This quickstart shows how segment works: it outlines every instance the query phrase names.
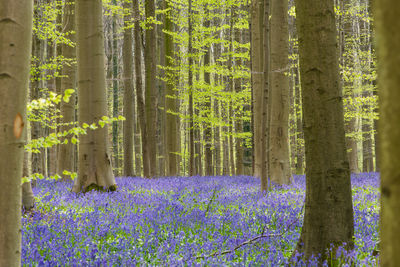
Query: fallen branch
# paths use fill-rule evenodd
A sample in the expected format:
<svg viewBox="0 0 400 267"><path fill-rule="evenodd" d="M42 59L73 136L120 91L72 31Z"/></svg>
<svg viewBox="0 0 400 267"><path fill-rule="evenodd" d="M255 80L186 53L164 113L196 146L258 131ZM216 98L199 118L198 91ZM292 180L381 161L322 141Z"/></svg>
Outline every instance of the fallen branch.
<svg viewBox="0 0 400 267"><path fill-rule="evenodd" d="M243 242L231 249L220 252L217 251L211 254L204 256L197 256L196 259L213 257L214 256L218 255L218 256L227 254L231 253L248 244L250 244L257 241L262 238L273 237L275 237L283 235L283 233L279 233L281 234L260 235L253 238L249 240Z"/></svg>
<svg viewBox="0 0 400 267"><path fill-rule="evenodd" d="M268 238L281 236L289 230L294 223L299 221L299 218L296 218L287 226L285 230L278 234L271 234L265 235L264 233L267 225L265 224L262 231L261 235L259 235L243 242L235 246L234 248L220 252L216 251L208 255L202 256L197 256L196 259L204 259L209 258L215 256L219 256L232 253L244 246L250 244L257 242L261 239L264 238Z"/></svg>

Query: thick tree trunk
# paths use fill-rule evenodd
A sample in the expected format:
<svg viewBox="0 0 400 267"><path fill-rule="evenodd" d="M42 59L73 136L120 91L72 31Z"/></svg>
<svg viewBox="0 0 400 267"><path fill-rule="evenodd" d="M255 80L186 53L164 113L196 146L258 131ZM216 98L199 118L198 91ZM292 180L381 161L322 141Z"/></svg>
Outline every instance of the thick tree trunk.
<svg viewBox="0 0 400 267"><path fill-rule="evenodd" d="M104 66L104 48L102 16L102 4L101 0L76 0L77 32L78 92L79 101L78 103L79 117L79 125L97 123L103 116L107 116L107 109L106 84ZM108 129L108 124L93 131L88 131L86 135L80 136L79 149L79 158L78 177L75 181L73 188L74 192L86 191L94 188L92 187L110 190L116 190L116 184L111 165L111 158L109 152Z"/></svg>
<svg viewBox="0 0 400 267"><path fill-rule="evenodd" d="M270 121L269 152L270 166L269 170L271 180L276 183L283 184L289 184L291 181L291 174L288 135L289 105L289 81L288 77L289 67L289 60L288 55L289 51L288 40L289 36L288 29L288 0L272 0L271 5L271 88L270 96L271 96L270 106L271 110Z"/></svg>
<svg viewBox="0 0 400 267"><path fill-rule="evenodd" d="M336 26L333 0L296 0L297 27L299 36L299 49L303 106L305 144L306 154L306 193L304 221L298 248L304 252L306 258L320 254L322 259L330 256L324 253L333 243L335 248L345 242L349 248L353 246L354 225L349 166L346 153L342 96L339 78Z"/></svg>
<svg viewBox="0 0 400 267"><path fill-rule="evenodd" d="M140 124L142 147L142 154L143 172L143 176L148 178L151 177L150 168L149 146L148 144L149 140L147 132L148 132L147 122L146 115L145 106L143 98L142 77L142 57L140 23L139 0L133 0L133 11L135 24L134 29L134 40L135 62L135 72L136 94L136 98L138 111L137 112Z"/></svg>
<svg viewBox="0 0 400 267"><path fill-rule="evenodd" d="M400 58L392 53L400 50L400 22L399 18L400 12L400 2L393 0L376 0L374 13L376 26L378 56L378 75L380 107L381 116L379 123L380 162L381 174L381 201L380 248L381 252L380 257L380 265L383 266L393 267L400 266L400 218L399 214L400 206L400 170L399 166L400 158L400 131L399 127L400 123L400 78L399 74L400 68Z"/></svg>
<svg viewBox="0 0 400 267"><path fill-rule="evenodd" d="M23 168L24 148L26 141L26 117L27 91L29 79L32 32L32 18L33 10L32 1L14 0L0 1L0 104L2 112L0 112L0 156L0 186L2 190L0 197L0 213L3 217L0 221L0 266L21 266L21 181Z"/></svg>
<svg viewBox="0 0 400 267"><path fill-rule="evenodd" d="M123 5L124 9L130 13L124 15L124 26L125 28L123 36L123 51L122 49L123 66L124 102L124 114L125 120L123 124L123 143L124 149L123 176L128 177L132 177L135 175L134 168L134 152L135 120L135 112L133 80L133 67L132 44L133 44L132 37L132 30L128 26L131 18L130 11L132 10L131 3L126 1Z"/></svg>
<svg viewBox="0 0 400 267"><path fill-rule="evenodd" d="M64 64L62 69L61 88L61 93L64 94L65 90L72 89L76 90L76 66L74 62L76 57L76 48L67 44L63 44L61 50L63 57L68 60L73 61L66 64ZM63 181L72 179L70 176L62 174L64 170L71 172L75 170L74 166L75 160L74 145L71 141L66 144L60 145L57 157L57 173L62 176ZM62 121L60 129L61 132L68 131L71 127L71 123L75 122L75 115L76 95L74 92L71 96L68 102L62 101L60 107L60 112L62 117ZM75 42L75 33L71 33L75 30L75 0L68 0L65 4L63 14L64 14L62 27L64 33L70 33L66 36L73 42Z"/></svg>
<svg viewBox="0 0 400 267"><path fill-rule="evenodd" d="M157 167L157 141L156 137L157 125L156 126L157 118L157 100L156 77L156 66L157 62L156 51L157 53L156 44L156 25L152 23L146 26L145 37L145 99L146 119L146 123L148 139L147 145L148 145L149 171L147 178L151 178L156 175ZM155 0L145 0L145 12L146 20L151 21L155 18Z"/></svg>

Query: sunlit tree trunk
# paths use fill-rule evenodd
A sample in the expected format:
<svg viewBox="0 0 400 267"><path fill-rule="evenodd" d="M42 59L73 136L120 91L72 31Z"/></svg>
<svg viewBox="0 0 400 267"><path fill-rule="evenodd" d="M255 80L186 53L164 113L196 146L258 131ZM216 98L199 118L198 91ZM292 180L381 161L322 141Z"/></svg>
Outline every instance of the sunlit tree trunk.
<svg viewBox="0 0 400 267"><path fill-rule="evenodd" d="M393 0L376 0L374 13L376 28L376 34L378 57L378 75L380 110L381 114L379 124L380 159L381 181L381 212L380 216L381 220L380 229L380 265L383 266L393 267L400 266L400 186L400 167L399 169L400 155L400 85L400 58L394 55L394 52L400 51L400 22L399 18L400 14L400 2Z"/></svg>
<svg viewBox="0 0 400 267"><path fill-rule="evenodd" d="M2 112L0 112L0 186L2 190L0 197L0 213L3 217L0 221L0 266L21 266L21 181L23 168L24 150L26 139L26 117L27 91L29 78L32 31L32 18L33 10L32 1L12 0L0 1L0 104Z"/></svg>
<svg viewBox="0 0 400 267"><path fill-rule="evenodd" d="M151 177L150 168L149 148L148 143L149 141L147 132L148 132L147 122L146 115L145 106L143 98L142 77L142 48L140 26L139 0L133 0L133 11L135 24L134 25L134 41L135 63L135 77L136 97L138 112L137 112L140 124L142 147L142 153L143 173L144 177Z"/></svg>
<svg viewBox="0 0 400 267"><path fill-rule="evenodd" d="M65 94L65 90L72 89L76 90L76 64L74 63L76 56L76 50L75 46L64 44L62 44L61 51L64 58L68 60L68 64L64 64L62 68L61 89L61 94ZM74 172L74 164L75 160L74 145L71 141L66 144L59 145L57 168L57 173L62 176L63 180L69 180L72 178L67 175L63 175L64 170L71 172ZM70 97L68 102L62 101L60 105L61 122L60 132L68 131L72 126L71 124L75 121L75 115L76 95L74 92ZM75 30L75 0L69 0L65 2L63 13L63 24L62 28L64 33L69 33L67 36L71 41L75 43L75 33L72 32Z"/></svg>
<svg viewBox="0 0 400 267"><path fill-rule="evenodd" d="M304 221L298 247L308 259L313 255L321 254L321 259L328 257L325 252L333 243L335 248L345 242L350 249L353 244L354 227L349 165L346 153L342 93L339 78L338 52L334 5L334 0L296 0L296 15L299 40L299 48L304 126L306 158L306 192Z"/></svg>
<svg viewBox="0 0 400 267"><path fill-rule="evenodd" d="M76 0L77 46L78 78L78 109L79 125L85 123L90 124L99 122L103 116L107 116L107 107L106 86L104 64L104 46L102 16L102 4L101 0ZM111 158L109 152L108 129L108 124L93 131L89 130L86 135L80 135L79 146L79 157L78 176L74 183L73 190L75 192L90 190L92 187L112 190L116 190L116 184L111 165Z"/></svg>

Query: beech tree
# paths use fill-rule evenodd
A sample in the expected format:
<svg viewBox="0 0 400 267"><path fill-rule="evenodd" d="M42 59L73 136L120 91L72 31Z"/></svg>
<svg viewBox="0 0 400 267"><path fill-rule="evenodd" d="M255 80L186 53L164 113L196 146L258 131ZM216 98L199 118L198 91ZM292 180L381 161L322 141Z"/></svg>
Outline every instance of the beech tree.
<svg viewBox="0 0 400 267"><path fill-rule="evenodd" d="M381 118L379 124L380 159L381 181L381 198L380 251L381 249L380 262L381 266L400 266L400 218L399 214L400 200L400 189L399 185L400 173L400 169L398 164L400 160L400 93L399 89L400 83L400 58L392 53L400 49L400 33L398 30L400 26L399 16L400 12L400 2L392 0L376 0L376 7L374 11L376 27L378 56L378 80Z"/></svg>
<svg viewBox="0 0 400 267"><path fill-rule="evenodd" d="M79 125L97 123L107 115L107 107L106 86L104 66L104 48L102 14L102 4L101 0L76 0L77 51L78 73L78 109ZM73 187L74 192L86 191L93 188L91 187L112 190L116 190L116 185L111 165L111 159L109 151L108 126L106 123L104 127L100 127L95 130L88 130L86 135L81 135L79 143L79 156L78 175Z"/></svg>
<svg viewBox="0 0 400 267"><path fill-rule="evenodd" d="M156 125L157 103L156 78L156 67L157 61L156 50L156 26L153 22L155 19L155 0L145 0L145 14L147 22L146 26L145 35L145 99L146 121L148 140L147 144L148 146L149 168L148 178L152 178L156 175L157 167L157 142L156 135L157 123Z"/></svg>
<svg viewBox="0 0 400 267"><path fill-rule="evenodd" d="M26 115L27 93L29 78L32 29L33 2L20 0L0 1L0 104L2 111L0 115L0 154L0 185L3 191L0 195L0 211L2 215L0 222L0 266L21 266L21 181L23 168L24 148L26 137Z"/></svg>
<svg viewBox="0 0 400 267"><path fill-rule="evenodd" d="M320 254L323 260L326 256L325 252L332 244L336 247L346 243L348 248L353 246L354 227L349 165L346 152L345 139L342 94L341 84L339 80L339 67L334 6L334 0L296 0L297 30L298 28L301 82L303 106L303 117L306 157L306 192L304 221L298 248L305 253L306 258Z"/></svg>
<svg viewBox="0 0 400 267"><path fill-rule="evenodd" d="M62 69L61 88L61 93L65 93L66 90L76 89L76 66L73 62L76 56L76 47L74 46L75 38L75 33L73 32L75 29L75 0L67 0L64 5L63 18L63 29L64 33L68 33L68 37L74 44L63 44L61 48L63 57L69 61L68 64L63 65ZM71 141L66 144L60 145L57 155L58 159L57 166L57 173L61 175L64 170L71 172L74 172L74 159L75 155L74 150L74 145ZM76 94L73 94L70 98L68 102L62 101L60 107L60 112L62 117L61 121L62 121L60 129L62 132L68 130L72 127L71 125L75 120ZM63 175L63 180L67 180L71 179L70 176Z"/></svg>
<svg viewBox="0 0 400 267"><path fill-rule="evenodd" d="M132 31L129 26L129 22L131 17L132 3L128 1L124 1L123 6L127 13L124 14L124 22L123 49L123 63L124 100L124 116L126 119L123 125L123 136L124 158L123 167L124 165L123 174L125 176L134 176L134 170L133 166L134 160L134 156L133 152L134 148L134 143L133 145L135 130L134 132L135 122L135 107L133 81L133 63L132 46L133 42L132 37ZM137 161L136 164L140 164Z"/></svg>
<svg viewBox="0 0 400 267"><path fill-rule="evenodd" d="M271 180L280 184L289 184L291 176L288 135L289 105L289 78L287 74L289 71L289 48L288 44L289 40L288 25L288 0L271 0L271 48L270 59L271 63L270 82L270 111L269 134L269 162L269 171Z"/></svg>

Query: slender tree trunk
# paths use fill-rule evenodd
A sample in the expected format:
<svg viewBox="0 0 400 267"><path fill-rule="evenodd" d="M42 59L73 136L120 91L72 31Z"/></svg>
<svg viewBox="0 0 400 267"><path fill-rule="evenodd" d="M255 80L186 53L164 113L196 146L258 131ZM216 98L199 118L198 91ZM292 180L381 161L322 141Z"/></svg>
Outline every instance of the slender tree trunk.
<svg viewBox="0 0 400 267"><path fill-rule="evenodd" d="M400 173L400 169L398 164L400 161L400 132L399 128L400 122L400 93L399 89L400 83L400 77L398 74L400 70L400 58L392 53L400 50L400 33L398 29L400 28L400 2L392 0L376 0L374 14L376 27L378 56L378 73L380 109L381 114L379 124L380 159L381 177L381 212L380 216L381 220L380 229L380 265L391 267L400 266L400 218L399 214L400 200L400 189L399 185Z"/></svg>
<svg viewBox="0 0 400 267"><path fill-rule="evenodd" d="M272 0L271 5L271 98L270 105L271 105L269 146L270 150L269 156L270 160L270 175L273 182L281 184L289 184L291 181L291 174L288 135L289 105L289 81L288 77L289 65L289 59L288 54L289 50L288 41L289 36L288 29L288 0Z"/></svg>
<svg viewBox="0 0 400 267"><path fill-rule="evenodd" d="M69 61L68 64L64 64L62 68L61 89L62 94L64 94L65 90L72 89L76 90L76 64L74 63L76 56L76 48L67 44L63 44L61 50L63 57ZM57 168L57 173L62 176L64 181L72 179L71 177L63 174L64 170L71 172L75 170L74 166L75 160L74 145L71 141L66 144L59 145ZM64 33L69 33L67 36L71 42L75 42L75 33L71 33L75 30L75 0L67 0L64 5L63 18L63 24L62 28ZM71 124L75 121L75 116L76 94L74 93L70 97L68 102L62 101L60 107L60 111L62 118L62 123L60 129L61 132L67 131L71 128Z"/></svg>
<svg viewBox="0 0 400 267"><path fill-rule="evenodd" d="M130 12L132 10L131 3L127 1L123 3L124 10L128 10L129 14L124 14L124 26L125 28L123 36L123 46L122 50L123 66L124 102L124 114L125 120L123 124L123 134L124 156L124 161L123 165L124 167L123 176L128 177L134 177L134 144L135 112L134 95L133 80L133 67L132 44L133 44L132 37L132 30L128 28L131 17Z"/></svg>
<svg viewBox="0 0 400 267"><path fill-rule="evenodd" d="M177 114L178 111L177 106L177 95L175 91L175 74L173 70L174 48L173 36L169 32L173 32L173 24L171 16L172 14L172 8L170 0L164 0L166 8L168 11L165 17L165 30L166 30L164 38L165 42L165 56L166 70L165 72L167 80L166 85L165 109L166 115L166 122L165 126L166 142L165 146L166 150L167 176L175 176L178 174L177 167L177 153L179 152L178 145L177 132L179 131L178 127Z"/></svg>
<svg viewBox="0 0 400 267"><path fill-rule="evenodd" d="M262 130L263 108L263 74L264 76L263 67L263 24L264 0L256 0L252 1L251 16L251 63L252 85L253 113L254 119L253 132L254 146L253 144L254 166L254 176L260 178L262 183L261 187L265 189L267 186L267 179L263 179L262 175L263 159L263 153L262 138L263 134Z"/></svg>
<svg viewBox="0 0 400 267"><path fill-rule="evenodd" d="M78 90L79 100L78 104L79 116L79 126L85 123L89 124L100 121L103 116L107 116L107 109L106 84L104 66L104 46L102 16L102 4L101 0L76 0L76 7L77 38L78 86ZM73 188L74 192L86 191L96 187L101 189L116 190L116 184L112 169L109 151L108 130L108 125L106 125L79 137L79 158L78 177L75 181Z"/></svg>
<svg viewBox="0 0 400 267"><path fill-rule="evenodd" d="M119 113L119 99L118 76L118 46L117 35L116 14L112 19L112 68L113 90L113 117L118 117ZM112 134L113 150L113 154L114 168L117 175L120 173L119 166L119 156L118 133L118 122L113 120L112 127ZM116 0L113 0L112 5L117 6Z"/></svg>
<svg viewBox="0 0 400 267"><path fill-rule="evenodd" d="M204 123L204 129L205 149L204 147L205 153L205 176L213 176L213 161L212 140L212 127L210 123ZM209 95L205 101L205 109L211 113L211 104L212 98L210 72L208 69L211 59L211 55L210 48L208 46L204 48L206 51L204 58L204 81L207 87L207 92L209 92ZM204 26L207 30L211 26L210 19L206 18L209 13L207 4L205 7L206 11L206 17L204 22Z"/></svg>
<svg viewBox="0 0 400 267"><path fill-rule="evenodd" d="M306 157L306 192L304 221L298 247L308 259L313 255L321 254L321 261L329 256L324 253L334 243L334 249L346 242L348 248L353 246L354 227L349 165L346 154L342 95L339 79L339 73L336 28L334 6L333 0L296 0L296 15L299 40L299 52L300 60L304 126Z"/></svg>
<svg viewBox="0 0 400 267"><path fill-rule="evenodd" d="M0 104L2 112L0 114L0 156L0 186L2 190L0 197L0 212L2 216L0 223L0 266L21 266L21 180L23 168L24 148L26 141L26 117L27 91L29 79L32 32L32 18L33 10L32 1L12 0L0 1Z"/></svg>
<svg viewBox="0 0 400 267"><path fill-rule="evenodd" d="M158 165L157 176L165 176L166 172L166 149L165 145L166 141L166 130L165 132L166 122L165 102L166 94L166 82L162 79L157 79L157 93L158 97L157 114L157 137ZM165 68L166 64L165 57L165 46L164 35L163 31L165 26L165 14L159 14L157 20L162 23L157 25L157 61L159 65L164 66L161 68L157 68L157 77L165 77ZM160 10L165 10L164 0L156 0L156 4L158 5Z"/></svg>
<svg viewBox="0 0 400 267"><path fill-rule="evenodd" d="M264 192L268 190L268 179L270 175L269 173L270 151L270 142L269 138L270 128L270 115L271 111L270 98L270 58L271 54L270 47L270 0L263 0L264 4L262 22L263 20L263 44L262 42L263 50L263 75L262 102L262 120L261 129L262 137L261 141L262 151L262 156L261 163L262 161L261 172L261 191Z"/></svg>
<svg viewBox="0 0 400 267"><path fill-rule="evenodd" d="M145 38L145 98L146 122L148 139L147 146L148 144L149 170L149 176L145 177L151 178L156 175L157 165L157 144L156 133L157 129L156 125L157 119L157 100L156 77L156 66L157 62L156 51L157 53L156 44L156 25L153 23L146 25ZM145 12L146 20L150 21L155 20L155 0L145 0Z"/></svg>
<svg viewBox="0 0 400 267"><path fill-rule="evenodd" d="M236 154L236 175L244 175L243 156L244 151L243 146L243 142L242 138L236 138L236 148L235 146ZM242 118L243 114L243 107L241 106L236 109L235 131L238 133L243 133L243 122ZM235 78L234 83L235 91L237 94L241 92L242 88L242 78ZM235 28L235 43L241 44L243 38L241 29ZM235 62L235 67L237 71L242 66L243 62L240 57L236 57ZM237 52L244 53L243 49L239 48ZM243 7L240 5L239 10Z"/></svg>
<svg viewBox="0 0 400 267"><path fill-rule="evenodd" d="M193 100L193 66L192 43L192 0L189 0L188 9L188 34L189 38L188 45L188 77L189 99L189 105L188 109L189 117L189 176L195 175L195 156L194 133L194 116L193 111L194 113Z"/></svg>
<svg viewBox="0 0 400 267"><path fill-rule="evenodd" d="M22 184L22 207L25 213L26 212L32 210L34 207L35 202L34 195L32 190L32 186L30 181L29 181ZM24 153L23 162L23 166L22 177L30 177L29 162L30 154L29 152L25 150ZM25 138L28 143L28 131L26 130L24 132ZM26 126L27 130L28 128L29 121Z"/></svg>
<svg viewBox="0 0 400 267"><path fill-rule="evenodd" d="M134 25L134 39L135 61L135 76L136 88L137 112L140 124L142 147L143 176L148 178L151 177L150 168L149 146L148 144L149 140L147 123L145 106L143 98L142 77L142 63L141 59L142 57L140 23L139 0L133 0L133 11L135 24Z"/></svg>
<svg viewBox="0 0 400 267"><path fill-rule="evenodd" d="M33 67L34 71L31 78L31 88L30 101L39 99L42 95L41 90L43 87L42 76L40 67L43 63L44 45L37 34L34 34L33 37L32 47L32 51ZM39 149L40 153L32 153L32 158L31 163L32 169L32 173L36 173L45 174L45 149ZM31 122L31 139L37 139L43 136L43 129L40 122ZM34 3L35 8L34 11L34 17L36 21L41 21L41 13L39 7L41 3L39 0L35 0ZM32 181L32 185L35 186L36 185L36 181Z"/></svg>

